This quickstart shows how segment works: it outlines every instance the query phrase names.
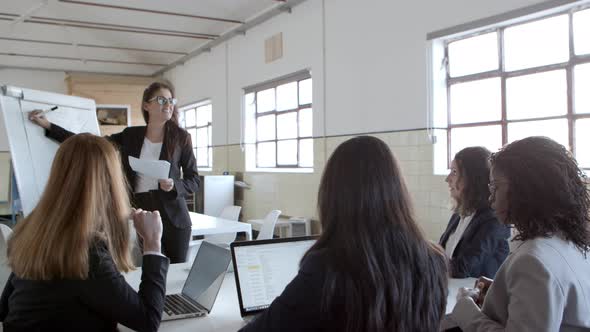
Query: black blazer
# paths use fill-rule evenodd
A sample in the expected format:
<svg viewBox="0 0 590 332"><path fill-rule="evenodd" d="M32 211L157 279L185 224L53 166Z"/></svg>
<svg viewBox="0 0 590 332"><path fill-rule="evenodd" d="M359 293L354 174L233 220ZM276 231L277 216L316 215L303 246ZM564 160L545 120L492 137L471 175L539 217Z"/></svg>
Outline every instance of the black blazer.
<svg viewBox="0 0 590 332"><path fill-rule="evenodd" d="M510 231L509 227L500 223L497 219L494 212L491 208L485 208L477 211L464 232L456 247L450 260L451 277L456 278L463 278L484 276L490 278L494 277L498 269L509 253L508 239L510 236ZM439 243L442 247L446 248L446 244L450 235L454 233L460 220L459 214L453 214L444 233L441 236Z"/></svg>
<svg viewBox="0 0 590 332"><path fill-rule="evenodd" d="M155 192L163 208L160 212L164 218L168 219L173 225L179 228L185 228L192 227L185 198L190 194L198 191L200 182L190 135L182 128L179 132L179 145L175 149L171 158L167 158L168 146L164 142L159 160L166 160L171 163L169 178L174 179L174 187L169 193L160 189ZM129 155L139 159L146 132L147 126L127 127L122 132L106 137L117 145L121 155L121 159L128 182L134 189L136 184L137 174L131 168L129 164ZM74 134L55 124L51 124L50 128L44 132L46 136L61 143Z"/></svg>
<svg viewBox="0 0 590 332"><path fill-rule="evenodd" d="M145 255L143 259L141 283L138 293L132 289L117 270L110 254L105 245L99 243L89 251L89 276L87 280L67 280L43 281L25 280L11 274L0 299L0 317L5 332L18 331L85 331L89 332L100 331L117 331L117 322L137 331L157 331L161 320L164 302L167 272L169 264L168 258L155 255Z"/></svg>

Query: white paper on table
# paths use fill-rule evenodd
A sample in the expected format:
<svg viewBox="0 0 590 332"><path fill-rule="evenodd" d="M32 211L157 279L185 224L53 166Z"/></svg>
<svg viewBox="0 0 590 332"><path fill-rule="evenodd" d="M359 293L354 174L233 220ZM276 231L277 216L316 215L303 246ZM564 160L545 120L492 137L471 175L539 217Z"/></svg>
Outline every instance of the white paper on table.
<svg viewBox="0 0 590 332"><path fill-rule="evenodd" d="M167 160L144 160L129 156L129 162L132 169L137 172L154 179L165 179L169 178L170 164Z"/></svg>

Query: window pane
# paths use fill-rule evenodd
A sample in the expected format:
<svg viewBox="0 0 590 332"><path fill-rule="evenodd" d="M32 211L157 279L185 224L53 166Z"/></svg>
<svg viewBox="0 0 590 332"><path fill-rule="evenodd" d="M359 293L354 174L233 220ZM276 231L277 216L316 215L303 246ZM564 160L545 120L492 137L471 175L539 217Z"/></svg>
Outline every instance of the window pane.
<svg viewBox="0 0 590 332"><path fill-rule="evenodd" d="M312 114L312 109L310 108L306 108L308 109L303 109L299 111L299 136L302 137L310 137L313 135L312 130L312 121L313 123Z"/></svg>
<svg viewBox="0 0 590 332"><path fill-rule="evenodd" d="M257 107L257 112L260 113L271 111L275 110L275 90L276 89L273 88L269 89L257 92L257 99L256 103Z"/></svg>
<svg viewBox="0 0 590 332"><path fill-rule="evenodd" d="M568 125L566 119L556 119L554 120L547 120L526 122L510 123L508 125L508 143L528 137L533 136L545 136L552 139L568 148Z"/></svg>
<svg viewBox="0 0 590 332"><path fill-rule="evenodd" d="M479 122L501 120L501 87L499 78L491 78L482 80L452 85L450 89L451 111L451 123L455 124Z"/></svg>
<svg viewBox="0 0 590 332"><path fill-rule="evenodd" d="M573 17L574 41L574 47L576 55L586 54L590 53L590 9L585 10L574 13Z"/></svg>
<svg viewBox="0 0 590 332"><path fill-rule="evenodd" d="M255 106L254 93L250 93L244 96L244 100L245 106L244 104L245 112L245 134L244 139L245 143L254 143L256 140L256 127L255 110Z"/></svg>
<svg viewBox="0 0 590 332"><path fill-rule="evenodd" d="M182 128L186 128L185 113L185 111L180 111L179 114L178 118L179 122L179 126Z"/></svg>
<svg viewBox="0 0 590 332"><path fill-rule="evenodd" d="M590 64L585 64L583 65L579 65L574 68L574 113L590 113Z"/></svg>
<svg viewBox="0 0 590 332"><path fill-rule="evenodd" d="M276 91L277 95L277 111L281 111L286 110L293 109L298 107L297 86L297 82L293 82L284 84L277 87Z"/></svg>
<svg viewBox="0 0 590 332"><path fill-rule="evenodd" d="M199 147L206 147L209 145L208 128L207 127L203 128L197 129L197 139L196 146Z"/></svg>
<svg viewBox="0 0 590 332"><path fill-rule="evenodd" d="M197 126L204 126L211 122L212 110L212 106L213 105L210 104L197 108Z"/></svg>
<svg viewBox="0 0 590 332"><path fill-rule="evenodd" d="M506 83L507 103L507 119L517 119L536 118L563 115L567 113L567 91L566 74L565 70L553 71L511 78L507 79Z"/></svg>
<svg viewBox="0 0 590 332"><path fill-rule="evenodd" d="M268 142L262 143L257 144L257 167L276 167L276 155L275 142Z"/></svg>
<svg viewBox="0 0 590 332"><path fill-rule="evenodd" d="M303 80L299 82L299 104L301 105L308 104L312 103L312 80L310 77L309 79Z"/></svg>
<svg viewBox="0 0 590 332"><path fill-rule="evenodd" d="M188 129L188 131L191 137L192 145L194 147L198 146L197 145L197 133L195 128L191 128L193 129Z"/></svg>
<svg viewBox="0 0 590 332"><path fill-rule="evenodd" d="M449 72L452 77L460 76L498 69L499 65L498 44L497 33L493 32L452 42L448 45L449 59Z"/></svg>
<svg viewBox="0 0 590 332"><path fill-rule="evenodd" d="M568 18L566 14L554 17L545 19L512 27L506 29L504 34L505 50L505 66L508 71L564 62L569 59L569 37Z"/></svg>
<svg viewBox="0 0 590 332"><path fill-rule="evenodd" d="M213 151L212 147L209 147L208 150L208 157L209 157L208 161L208 165L206 166L211 167L212 167L212 163L213 159L212 154L212 149Z"/></svg>
<svg viewBox="0 0 590 332"><path fill-rule="evenodd" d="M300 140L299 157L300 158L299 165L301 167L313 167L314 154L313 153L313 139L303 139L305 140Z"/></svg>
<svg viewBox="0 0 590 332"><path fill-rule="evenodd" d="M207 127L208 133L208 145L211 146L212 146L212 127L211 125Z"/></svg>
<svg viewBox="0 0 590 332"><path fill-rule="evenodd" d="M277 149L278 155L277 161L278 165L298 165L297 158L297 140L286 140L284 141L278 141L278 145Z"/></svg>
<svg viewBox="0 0 590 332"><path fill-rule="evenodd" d="M456 153L467 147L474 146L481 146L485 147L492 152L497 152L502 145L502 133L500 125L491 125L489 126L481 126L461 128L455 128L451 129L451 158L453 158Z"/></svg>
<svg viewBox="0 0 590 332"><path fill-rule="evenodd" d="M185 112L185 121L186 127L194 127L196 123L195 109L190 109L186 111Z"/></svg>
<svg viewBox="0 0 590 332"><path fill-rule="evenodd" d="M197 148L196 151L197 166L200 167L204 167L208 166L208 148Z"/></svg>
<svg viewBox="0 0 590 332"><path fill-rule="evenodd" d="M590 119L580 119L575 122L575 155L579 165L584 168L590 168Z"/></svg>
<svg viewBox="0 0 590 332"><path fill-rule="evenodd" d="M292 113L282 114L277 116L277 139L297 138L297 113L293 112Z"/></svg>
<svg viewBox="0 0 590 332"><path fill-rule="evenodd" d="M275 125L275 114L264 116L257 118L257 141L273 140L276 138L275 133L276 128Z"/></svg>

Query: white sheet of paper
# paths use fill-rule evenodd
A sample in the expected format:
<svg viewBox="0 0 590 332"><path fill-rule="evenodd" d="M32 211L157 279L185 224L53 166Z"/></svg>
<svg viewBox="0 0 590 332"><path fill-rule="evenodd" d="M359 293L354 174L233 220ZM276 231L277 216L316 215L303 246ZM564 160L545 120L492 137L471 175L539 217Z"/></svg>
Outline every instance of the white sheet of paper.
<svg viewBox="0 0 590 332"><path fill-rule="evenodd" d="M129 156L129 162L132 169L137 172L149 177L156 179L165 179L169 178L170 164L168 161L162 160L144 160Z"/></svg>

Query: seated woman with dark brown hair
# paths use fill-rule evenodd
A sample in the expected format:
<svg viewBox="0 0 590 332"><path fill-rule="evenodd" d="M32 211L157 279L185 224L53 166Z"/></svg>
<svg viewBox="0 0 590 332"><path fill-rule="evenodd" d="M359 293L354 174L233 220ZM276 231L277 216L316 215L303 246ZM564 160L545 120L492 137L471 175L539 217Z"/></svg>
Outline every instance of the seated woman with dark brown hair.
<svg viewBox="0 0 590 332"><path fill-rule="evenodd" d="M68 138L57 151L45 190L34 210L23 220L17 224L8 243L8 263L13 272L5 286L0 302L0 319L3 323L3 331L116 331L117 322L137 331L157 331L163 310L167 272L169 261L161 252L162 223L158 212L132 211L118 151L111 143L104 138L88 134L80 134ZM143 239L144 250L141 283L138 293L129 286L121 274L134 268L130 259L129 220L132 215L137 234Z"/></svg>
<svg viewBox="0 0 590 332"><path fill-rule="evenodd" d="M490 207L489 196L490 151L482 147L468 147L458 152L451 164L451 170L446 179L451 197L454 202L454 212L439 242L445 249L446 253L450 260L451 274L452 278L483 277L493 278L496 272L509 253L508 239L510 235L509 227L499 223L494 212Z"/></svg>

